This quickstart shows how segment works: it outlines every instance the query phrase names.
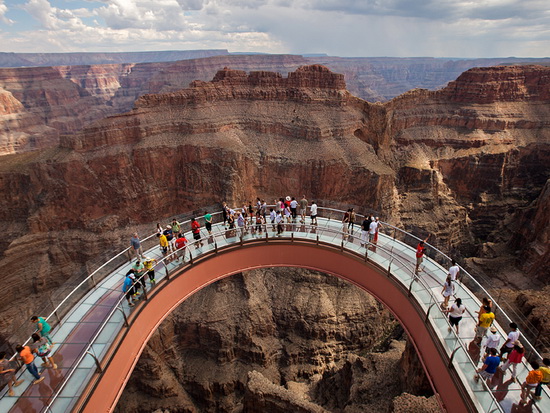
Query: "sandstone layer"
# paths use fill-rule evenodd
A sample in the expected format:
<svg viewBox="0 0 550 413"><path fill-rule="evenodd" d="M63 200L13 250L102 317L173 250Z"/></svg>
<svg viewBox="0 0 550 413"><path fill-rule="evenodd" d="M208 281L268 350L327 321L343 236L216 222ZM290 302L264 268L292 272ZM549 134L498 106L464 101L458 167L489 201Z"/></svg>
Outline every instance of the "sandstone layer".
<svg viewBox="0 0 550 413"><path fill-rule="evenodd" d="M332 200L379 212L380 216L421 235L432 232L434 244L458 257L476 255L484 259L485 245L507 245L515 230L516 210L544 205L545 195L537 202L549 175L550 109L548 95L550 69L538 66L506 67L471 69L441 91L414 90L385 104L371 104L348 93L342 76L318 65L303 67L285 77L273 72L246 72L229 69L220 70L212 82L194 82L191 88L167 94L142 96L131 112L101 120L78 134L64 136L60 147L3 157L0 168L2 248L1 265L14 276L3 286L4 297L19 294L35 304L43 303L46 295L76 273L87 270L85 263L128 243L119 230L224 200L239 203L259 195L269 201L284 194L308 194L309 199ZM529 262L518 260L519 266L548 261L544 238L529 238L520 241L531 256ZM536 216L537 234L546 234L548 221L542 206ZM538 273L539 282L547 283L547 273ZM31 248L34 252L33 261L23 259ZM533 281L520 275L510 282ZM3 331L16 321L7 319Z"/></svg>

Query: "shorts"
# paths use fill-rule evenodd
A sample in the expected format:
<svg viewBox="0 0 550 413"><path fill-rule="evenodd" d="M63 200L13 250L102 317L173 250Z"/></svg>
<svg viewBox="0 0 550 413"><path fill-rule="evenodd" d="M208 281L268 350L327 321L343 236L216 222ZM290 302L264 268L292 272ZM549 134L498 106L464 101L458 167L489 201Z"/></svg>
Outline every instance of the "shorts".
<svg viewBox="0 0 550 413"><path fill-rule="evenodd" d="M476 326L476 337L484 337L486 335L488 328L487 326L487 328L479 326Z"/></svg>
<svg viewBox="0 0 550 413"><path fill-rule="evenodd" d="M200 240L201 238L200 232L196 232L198 233L193 233L193 238L196 240Z"/></svg>
<svg viewBox="0 0 550 413"><path fill-rule="evenodd" d="M416 265L419 266L420 266L423 261L423 256L419 257L416 257Z"/></svg>
<svg viewBox="0 0 550 413"><path fill-rule="evenodd" d="M317 217L317 215L311 215L311 219L316 219Z"/></svg>
<svg viewBox="0 0 550 413"><path fill-rule="evenodd" d="M207 222L206 221L205 226L206 230L209 232L211 232L212 226L212 224Z"/></svg>
<svg viewBox="0 0 550 413"><path fill-rule="evenodd" d="M453 326L458 326L459 322L461 321L462 317L457 317L449 316L449 321L452 327Z"/></svg>
<svg viewBox="0 0 550 413"><path fill-rule="evenodd" d="M166 254L168 250L168 247L161 247L163 246L160 247L162 252L164 253L162 254Z"/></svg>
<svg viewBox="0 0 550 413"><path fill-rule="evenodd" d="M503 345L500 350L501 356L502 358L502 355L511 353L514 347L509 347L505 345Z"/></svg>
<svg viewBox="0 0 550 413"><path fill-rule="evenodd" d="M484 370L480 372L479 371L479 376L483 378L484 379L491 379L494 375L494 373L488 373Z"/></svg>

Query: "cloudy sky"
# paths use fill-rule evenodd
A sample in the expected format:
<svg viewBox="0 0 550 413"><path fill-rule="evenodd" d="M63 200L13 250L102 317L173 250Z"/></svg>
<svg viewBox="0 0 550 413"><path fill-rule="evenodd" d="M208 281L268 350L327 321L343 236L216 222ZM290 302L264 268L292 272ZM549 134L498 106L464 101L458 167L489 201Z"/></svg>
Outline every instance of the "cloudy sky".
<svg viewBox="0 0 550 413"><path fill-rule="evenodd" d="M232 52L305 53L324 53L341 56L354 56L517 57L550 57L550 0L0 0L0 52L132 51L155 50L226 49Z"/></svg>

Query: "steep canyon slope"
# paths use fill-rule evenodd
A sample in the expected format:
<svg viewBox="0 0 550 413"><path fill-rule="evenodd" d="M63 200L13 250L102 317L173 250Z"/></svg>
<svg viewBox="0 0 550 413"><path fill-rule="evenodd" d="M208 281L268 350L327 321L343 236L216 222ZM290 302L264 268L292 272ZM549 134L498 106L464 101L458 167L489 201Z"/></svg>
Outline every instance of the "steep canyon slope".
<svg viewBox="0 0 550 413"><path fill-rule="evenodd" d="M548 187L550 159L550 69L540 66L499 67L470 69L440 91L414 90L385 103L370 103L349 93L343 76L319 65L303 66L285 76L266 71L248 72L224 68L210 82L194 81L187 89L161 94L144 95L136 101L134 110L95 122L77 134L63 136L58 147L1 157L0 171L0 226L2 233L0 264L9 275L0 289L2 318L0 329L5 336L48 300L48 296L68 279L93 266L93 260L99 260L126 246L134 227L149 233L153 223L178 213L225 200L237 204L260 195L268 201L285 194L305 194L325 205L335 201L377 211L381 218L403 226L419 234L433 233L433 242L481 271L489 268L494 286L540 288L548 284ZM494 272L495 261L505 256L510 268ZM17 297L15 304L7 297Z"/></svg>

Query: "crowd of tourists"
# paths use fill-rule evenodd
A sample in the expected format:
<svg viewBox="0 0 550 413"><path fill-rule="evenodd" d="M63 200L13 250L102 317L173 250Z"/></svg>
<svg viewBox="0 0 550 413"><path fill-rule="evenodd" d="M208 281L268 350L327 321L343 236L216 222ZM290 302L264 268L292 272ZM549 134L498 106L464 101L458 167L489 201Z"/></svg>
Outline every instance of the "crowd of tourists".
<svg viewBox="0 0 550 413"><path fill-rule="evenodd" d="M272 206L268 206L265 200L258 198L254 204L250 202L244 203L242 207L232 208L223 201L221 211L223 227L227 237L242 236L249 233L261 235L265 231L271 230L278 236L284 234L287 224L305 224L308 214L313 226L317 225L318 206L315 200L310 204L305 195L300 200L290 196L280 198L275 200ZM516 379L517 365L521 363L523 352L523 347L519 339L520 334L515 323L510 323L510 331L504 344L499 347L500 337L493 323L495 317L490 300L484 299L482 305L479 309L474 341L480 348L482 366L478 369L475 379L483 378L489 382L499 367L504 377L509 368L512 372L512 379ZM131 245L137 260L127 274L123 287L123 291L130 306L145 293L146 284L145 275L149 278L152 288L155 283L154 267L156 260L144 257L138 236L134 234ZM453 258L441 291L443 299L441 306L442 311L448 315L450 329L455 328L458 336L460 322L466 310L461 298L456 297L456 287L460 281L460 268ZM171 254L171 259L179 260L184 258L186 247L188 243L180 223L174 218L171 223L165 226L157 223L157 233L160 248L164 256ZM534 400L540 399L543 385L550 382L549 360L544 358L541 366L536 362L531 363L532 370L522 385L521 399L524 404L533 389L535 393ZM361 247L376 247L380 230L382 226L378 217L367 215L359 225L361 233L360 240ZM357 215L354 208L348 208L342 218L342 235L345 240L355 232ZM418 243L415 254L416 260L414 273L417 277L423 271L422 264L430 234ZM196 248L202 248L201 226L196 217L191 217L191 228ZM212 235L212 215L205 211L203 218L208 235ZM455 297L454 303L450 305L450 297Z"/></svg>

